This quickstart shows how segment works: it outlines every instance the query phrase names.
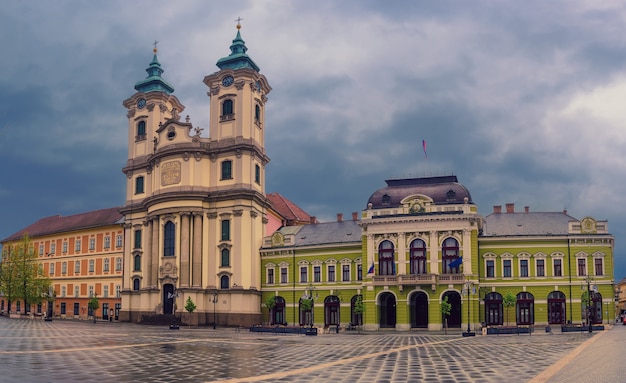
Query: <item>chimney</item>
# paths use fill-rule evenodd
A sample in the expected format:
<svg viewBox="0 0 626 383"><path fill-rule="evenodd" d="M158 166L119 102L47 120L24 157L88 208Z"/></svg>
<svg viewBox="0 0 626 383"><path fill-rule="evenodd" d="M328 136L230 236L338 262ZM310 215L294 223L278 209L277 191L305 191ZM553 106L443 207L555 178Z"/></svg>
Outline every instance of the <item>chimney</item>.
<svg viewBox="0 0 626 383"><path fill-rule="evenodd" d="M337 222L343 222L343 213L337 213Z"/></svg>
<svg viewBox="0 0 626 383"><path fill-rule="evenodd" d="M312 224L316 224L317 222L317 220L315 216L310 216L310 223Z"/></svg>
<svg viewBox="0 0 626 383"><path fill-rule="evenodd" d="M353 212L352 215L352 219L353 221L357 221L358 219L358 212Z"/></svg>
<svg viewBox="0 0 626 383"><path fill-rule="evenodd" d="M506 206L506 213L514 213L514 203L507 203Z"/></svg>
<svg viewBox="0 0 626 383"><path fill-rule="evenodd" d="M493 213L500 214L502 211L502 206L500 205L494 205L493 208Z"/></svg>
<svg viewBox="0 0 626 383"><path fill-rule="evenodd" d="M563 212L563 214L567 215L567 209L564 209Z"/></svg>
<svg viewBox="0 0 626 383"><path fill-rule="evenodd" d="M525 207L524 210L525 208L525 213L529 213L529 206L525 206Z"/></svg>

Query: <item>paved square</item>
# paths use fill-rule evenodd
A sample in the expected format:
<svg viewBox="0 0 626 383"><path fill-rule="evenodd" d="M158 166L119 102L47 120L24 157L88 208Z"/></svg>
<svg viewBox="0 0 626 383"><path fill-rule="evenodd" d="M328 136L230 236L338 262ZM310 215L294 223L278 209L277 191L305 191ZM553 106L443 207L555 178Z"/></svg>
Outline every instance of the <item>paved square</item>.
<svg viewBox="0 0 626 383"><path fill-rule="evenodd" d="M358 334L353 332L310 336L251 333L246 330L199 328L170 330L166 327L144 326L134 324L56 320L52 321L11 319L0 317L0 363L3 367L0 382L78 382L93 381L118 382L401 382L526 382L565 356L589 338L588 333L545 335L547 334L462 337L458 334L403 333L385 332Z"/></svg>

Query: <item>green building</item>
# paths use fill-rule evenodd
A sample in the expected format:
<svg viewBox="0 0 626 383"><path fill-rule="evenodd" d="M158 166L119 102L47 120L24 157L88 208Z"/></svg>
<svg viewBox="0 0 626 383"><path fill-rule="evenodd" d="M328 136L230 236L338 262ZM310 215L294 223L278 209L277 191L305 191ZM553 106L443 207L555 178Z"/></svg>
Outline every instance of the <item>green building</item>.
<svg viewBox="0 0 626 383"><path fill-rule="evenodd" d="M365 330L388 329L402 331L414 329L442 330L445 322L448 328L469 328L474 331L487 326L600 323L614 317L613 292L613 236L608 233L607 222L587 217L579 221L564 212L553 213L515 212L514 204L507 204L505 212L498 206L486 217L481 216L468 190L453 176L386 180L387 186L374 192L367 202L367 209L345 221L340 213L336 222L282 227L264 239L261 256L264 320L265 324L312 325L321 328L348 328L361 324ZM450 313L444 317L441 308L444 299L451 305Z"/></svg>

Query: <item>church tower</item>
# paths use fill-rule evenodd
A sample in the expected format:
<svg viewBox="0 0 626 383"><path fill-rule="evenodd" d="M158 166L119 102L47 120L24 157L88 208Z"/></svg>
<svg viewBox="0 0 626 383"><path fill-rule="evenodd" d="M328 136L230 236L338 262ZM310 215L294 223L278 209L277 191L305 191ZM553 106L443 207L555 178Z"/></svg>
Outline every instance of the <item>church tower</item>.
<svg viewBox="0 0 626 383"><path fill-rule="evenodd" d="M125 219L124 280L120 318L131 322L171 320L172 314L181 317L187 299L191 298L197 308L191 318L191 324L250 325L261 322L261 275L259 250L262 244L268 203L265 194L265 166L269 162L264 145L264 112L268 94L272 89L248 54L238 24L230 55L217 61L218 71L205 77L203 82L209 87L210 107L210 122L208 138L202 135L203 128L192 126L189 116L180 122L180 114L185 108L173 94L174 88L162 78L163 70L158 60L156 46L152 62L147 69L148 77L135 85L136 93L122 103L128 111L128 161L123 170L127 180L125 205L122 209Z"/></svg>

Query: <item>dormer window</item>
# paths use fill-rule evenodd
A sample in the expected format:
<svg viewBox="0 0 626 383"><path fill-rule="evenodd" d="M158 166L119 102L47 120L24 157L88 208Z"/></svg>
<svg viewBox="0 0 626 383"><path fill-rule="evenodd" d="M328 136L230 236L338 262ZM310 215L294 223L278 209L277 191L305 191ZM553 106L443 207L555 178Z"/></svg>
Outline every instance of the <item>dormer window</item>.
<svg viewBox="0 0 626 383"><path fill-rule="evenodd" d="M387 194L384 194L382 197L382 205L389 205L391 201L391 197Z"/></svg>
<svg viewBox="0 0 626 383"><path fill-rule="evenodd" d="M450 202L456 201L456 194L453 190L449 190L446 195L446 199L449 203Z"/></svg>

